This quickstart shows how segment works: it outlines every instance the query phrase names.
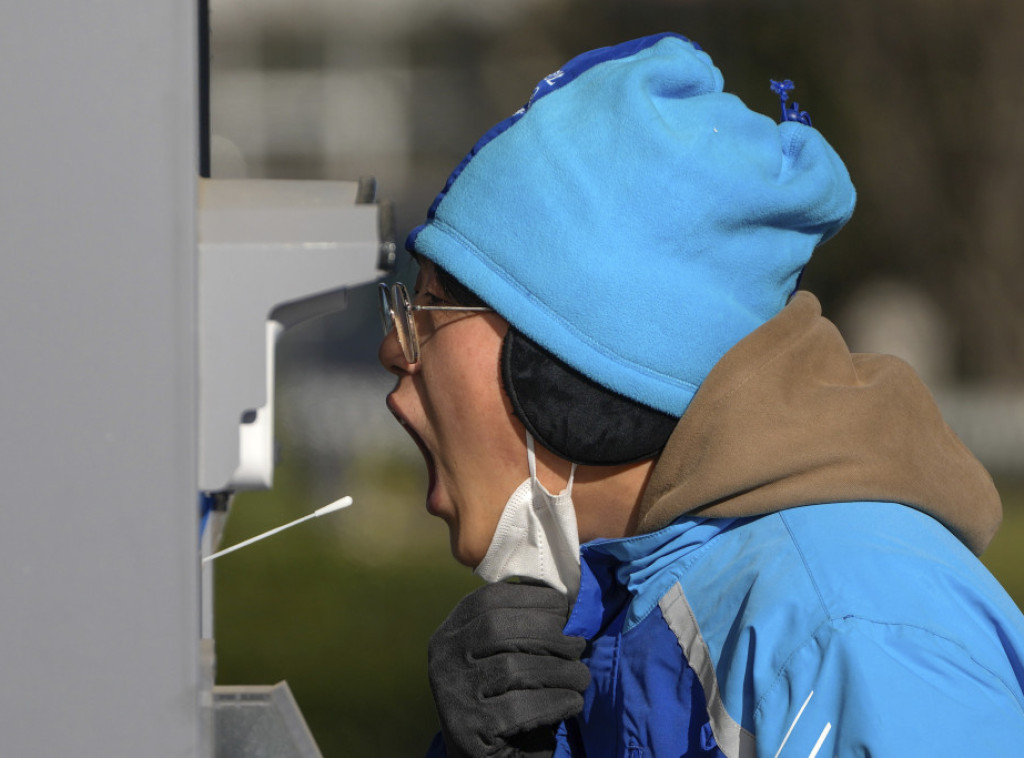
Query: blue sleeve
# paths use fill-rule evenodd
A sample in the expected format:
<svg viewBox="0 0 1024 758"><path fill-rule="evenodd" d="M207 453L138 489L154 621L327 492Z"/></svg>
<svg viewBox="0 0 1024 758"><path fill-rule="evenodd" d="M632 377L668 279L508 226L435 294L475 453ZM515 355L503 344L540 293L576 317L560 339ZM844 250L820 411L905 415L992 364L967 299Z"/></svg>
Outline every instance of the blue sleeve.
<svg viewBox="0 0 1024 758"><path fill-rule="evenodd" d="M1019 756L1024 740L1024 715L1019 684L1003 672L993 672L976 661L965 647L920 628L897 624L880 624L849 616L822 626L816 635L794 653L758 703L755 712L758 756L807 758L850 755L895 756L935 754L954 755Z"/></svg>
<svg viewBox="0 0 1024 758"><path fill-rule="evenodd" d="M566 722L562 722L556 734L556 748L552 758L580 758L584 755L581 744L567 735ZM438 732L434 737L425 758L447 758L447 754L442 733Z"/></svg>
<svg viewBox="0 0 1024 758"><path fill-rule="evenodd" d="M556 732L556 746L552 758L585 758L585 752L575 719L561 722Z"/></svg>
<svg viewBox="0 0 1024 758"><path fill-rule="evenodd" d="M439 730L435 735L427 751L425 758L447 758L447 753L442 733Z"/></svg>

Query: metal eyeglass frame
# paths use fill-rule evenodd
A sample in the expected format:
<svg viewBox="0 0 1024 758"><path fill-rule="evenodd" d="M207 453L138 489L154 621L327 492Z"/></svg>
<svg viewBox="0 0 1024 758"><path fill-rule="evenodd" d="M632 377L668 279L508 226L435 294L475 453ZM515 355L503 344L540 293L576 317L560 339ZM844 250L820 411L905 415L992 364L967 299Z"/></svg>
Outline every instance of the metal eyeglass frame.
<svg viewBox="0 0 1024 758"><path fill-rule="evenodd" d="M389 288L387 284L381 282L378 286L379 298L378 302L383 330L386 336L394 327L406 361L410 364L418 363L420 358L420 348L418 334L413 315L415 311L493 312L492 308L485 306L438 306L416 305L412 303L406 287L400 283L395 283Z"/></svg>

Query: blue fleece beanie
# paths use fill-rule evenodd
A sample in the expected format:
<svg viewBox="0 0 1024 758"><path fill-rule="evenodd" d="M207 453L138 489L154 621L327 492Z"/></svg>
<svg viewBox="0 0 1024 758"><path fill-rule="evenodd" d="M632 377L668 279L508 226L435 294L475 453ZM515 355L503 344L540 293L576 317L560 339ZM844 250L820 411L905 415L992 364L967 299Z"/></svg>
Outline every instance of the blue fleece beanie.
<svg viewBox="0 0 1024 758"><path fill-rule="evenodd" d="M410 233L406 247L446 269L528 337L598 384L663 412L680 416L713 366L738 341L782 310L815 246L835 233L852 215L855 192L842 161L816 129L798 122L778 122L748 109L737 97L723 92L723 78L707 54L682 36L661 34L582 54L541 82L524 108L488 132L456 169L430 209L426 223Z"/></svg>

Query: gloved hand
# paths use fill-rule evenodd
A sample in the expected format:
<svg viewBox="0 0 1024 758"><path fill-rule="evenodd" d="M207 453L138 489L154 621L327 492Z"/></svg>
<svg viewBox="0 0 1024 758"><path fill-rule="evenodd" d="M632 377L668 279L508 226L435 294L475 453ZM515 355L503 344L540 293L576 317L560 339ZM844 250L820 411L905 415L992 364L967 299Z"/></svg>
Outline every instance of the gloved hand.
<svg viewBox="0 0 1024 758"><path fill-rule="evenodd" d="M590 672L579 659L585 647L584 639L561 634L568 615L568 602L562 594L546 586L500 582L486 585L464 597L432 637L428 649L429 677L449 758L511 758L551 756L555 748L554 733L561 721L578 713L583 707L582 692L589 686Z"/></svg>

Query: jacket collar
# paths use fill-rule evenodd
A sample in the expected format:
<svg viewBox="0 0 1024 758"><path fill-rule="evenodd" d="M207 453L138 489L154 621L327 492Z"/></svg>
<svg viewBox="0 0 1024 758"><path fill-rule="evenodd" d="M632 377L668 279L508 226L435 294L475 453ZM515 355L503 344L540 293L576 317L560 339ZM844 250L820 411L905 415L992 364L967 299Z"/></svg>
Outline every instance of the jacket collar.
<svg viewBox="0 0 1024 758"><path fill-rule="evenodd" d="M700 548L720 534L749 519L713 519L685 516L658 531L616 539L597 540L581 546L581 583L578 595L565 630L566 634L591 638L615 624L622 624L625 631L641 621L652 611L665 591L678 580L679 574L687 569Z"/></svg>

